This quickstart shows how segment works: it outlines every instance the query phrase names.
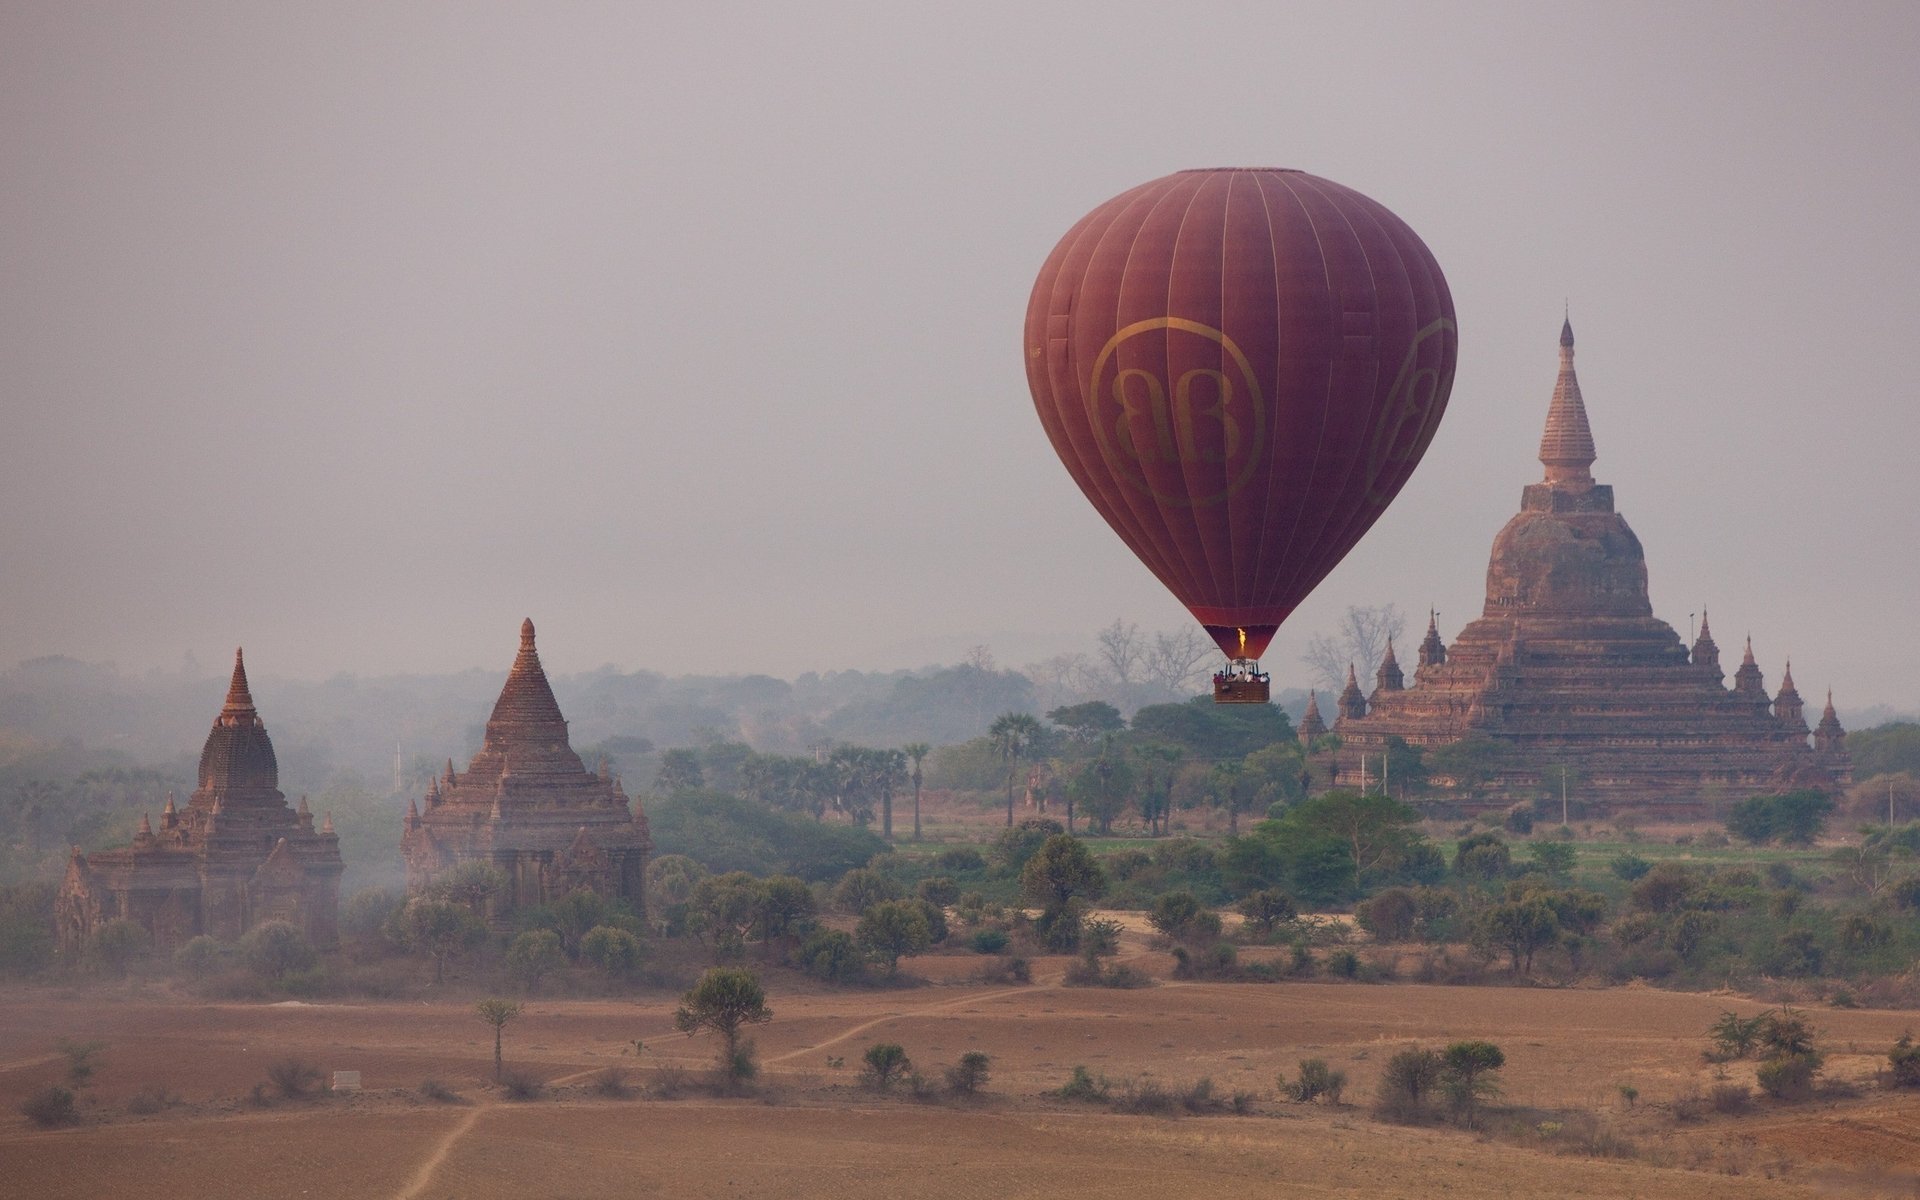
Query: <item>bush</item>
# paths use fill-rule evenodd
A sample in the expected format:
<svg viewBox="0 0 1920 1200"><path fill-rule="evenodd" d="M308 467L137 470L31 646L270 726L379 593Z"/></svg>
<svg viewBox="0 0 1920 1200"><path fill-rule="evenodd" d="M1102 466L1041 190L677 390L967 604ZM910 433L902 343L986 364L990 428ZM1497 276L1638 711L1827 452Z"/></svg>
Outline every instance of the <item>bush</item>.
<svg viewBox="0 0 1920 1200"><path fill-rule="evenodd" d="M1721 1083L1714 1086L1709 1092L1708 1101L1713 1110L1724 1115L1737 1115L1748 1111L1752 1105L1752 1090L1743 1084Z"/></svg>
<svg viewBox="0 0 1920 1200"><path fill-rule="evenodd" d="M1296 918L1299 912L1294 899L1285 891L1270 888L1256 890L1243 897L1237 907L1245 919L1247 929L1256 936L1263 938L1271 936L1276 926Z"/></svg>
<svg viewBox="0 0 1920 1200"><path fill-rule="evenodd" d="M1084 1065L1077 1065L1073 1068L1070 1080L1054 1093L1062 1099L1089 1102L1104 1102L1109 1098L1110 1085L1104 1076L1094 1077Z"/></svg>
<svg viewBox="0 0 1920 1200"><path fill-rule="evenodd" d="M986 869L986 861L978 850L971 847L958 847L945 850L936 856L934 862L936 868L945 873L952 874L978 873Z"/></svg>
<svg viewBox="0 0 1920 1200"><path fill-rule="evenodd" d="M1789 1054L1775 1057L1763 1062L1756 1073L1756 1080L1763 1091L1776 1099L1792 1102L1805 1101L1812 1097L1815 1077L1820 1068L1818 1057L1810 1054Z"/></svg>
<svg viewBox="0 0 1920 1200"><path fill-rule="evenodd" d="M644 944L631 931L602 924L591 929L581 938L580 955L583 960L592 963L612 978L624 978L637 969L644 957Z"/></svg>
<svg viewBox="0 0 1920 1200"><path fill-rule="evenodd" d="M853 938L845 932L823 928L815 932L803 942L798 955L800 965L805 974L833 983L846 984L861 981L865 972L865 961Z"/></svg>
<svg viewBox="0 0 1920 1200"><path fill-rule="evenodd" d="M526 1072L518 1070L508 1070L502 1073L500 1081L507 1098L516 1101L533 1101L543 1098L546 1092L546 1086L544 1081Z"/></svg>
<svg viewBox="0 0 1920 1200"><path fill-rule="evenodd" d="M945 1069L944 1076L946 1087L952 1095L967 1097L975 1095L989 1080L989 1056L983 1052L970 1051L963 1054L958 1063Z"/></svg>
<svg viewBox="0 0 1920 1200"><path fill-rule="evenodd" d="M1278 1088L1294 1102L1309 1103L1323 1097L1329 1105L1340 1104L1346 1081L1345 1073L1330 1068L1324 1059L1300 1060L1298 1079L1290 1084L1283 1076L1278 1079Z"/></svg>
<svg viewBox="0 0 1920 1200"><path fill-rule="evenodd" d="M1391 943L1403 942L1412 938L1419 915L1419 907L1414 894L1408 889L1395 887L1383 890L1371 898L1356 905L1354 910L1356 923L1380 942Z"/></svg>
<svg viewBox="0 0 1920 1200"><path fill-rule="evenodd" d="M1123 927L1119 921L1107 918L1095 918L1082 921L1081 936L1083 952L1093 955L1110 955L1117 952Z"/></svg>
<svg viewBox="0 0 1920 1200"><path fill-rule="evenodd" d="M219 969L223 952L219 943L211 937L203 934L193 937L175 951L173 961L176 970L189 978L197 980L205 979Z"/></svg>
<svg viewBox="0 0 1920 1200"><path fill-rule="evenodd" d="M509 973L529 991L535 991L546 976L566 965L566 959L559 936L555 931L542 929L524 932L516 936L509 946L506 957L506 965Z"/></svg>
<svg viewBox="0 0 1920 1200"><path fill-rule="evenodd" d="M296 1057L278 1059L267 1067L268 1080L284 1098L299 1099L309 1097L319 1090L325 1076L320 1067L310 1061Z"/></svg>
<svg viewBox="0 0 1920 1200"><path fill-rule="evenodd" d="M163 1085L153 1084L142 1088L131 1095L126 1102L127 1111L136 1115L152 1115L181 1103L180 1097L170 1092Z"/></svg>
<svg viewBox="0 0 1920 1200"><path fill-rule="evenodd" d="M124 919L114 919L102 923L88 938L84 954L91 964L116 976L124 976L132 963L146 953L152 942L146 930L135 922Z"/></svg>
<svg viewBox="0 0 1920 1200"><path fill-rule="evenodd" d="M903 1047L895 1043L877 1043L868 1047L863 1057L865 1073L870 1083L878 1090L883 1092L889 1090L895 1078L910 1069L911 1063Z"/></svg>
<svg viewBox="0 0 1920 1200"><path fill-rule="evenodd" d="M1444 1065L1441 1055L1434 1050L1411 1048L1395 1053L1389 1060L1377 1085L1375 1115L1395 1120L1417 1120L1425 1114L1432 1094L1441 1082Z"/></svg>
<svg viewBox="0 0 1920 1200"><path fill-rule="evenodd" d="M422 1097L439 1103L454 1104L465 1102L463 1097L438 1080L428 1079L420 1084L418 1090Z"/></svg>
<svg viewBox="0 0 1920 1200"><path fill-rule="evenodd" d="M890 877L871 868L859 868L846 873L833 889L833 901L838 908L851 915L860 916L876 905L885 902L898 901L904 897L904 888Z"/></svg>
<svg viewBox="0 0 1920 1200"><path fill-rule="evenodd" d="M74 1091L62 1086L52 1085L35 1092L22 1102L19 1110L36 1126L42 1128L55 1128L79 1123L80 1117Z"/></svg>
<svg viewBox="0 0 1920 1200"><path fill-rule="evenodd" d="M1191 891L1180 890L1162 894L1155 901L1149 913L1149 922L1160 933L1175 943L1190 945L1211 941L1220 935L1222 924L1218 915L1201 903Z"/></svg>
<svg viewBox="0 0 1920 1200"><path fill-rule="evenodd" d="M607 1067L593 1076L589 1086L590 1092L599 1097L609 1099L627 1099L633 1094L633 1089L626 1081L626 1073L624 1069L616 1065Z"/></svg>
<svg viewBox="0 0 1920 1200"><path fill-rule="evenodd" d="M1653 865L1646 859L1630 852L1624 852L1609 860L1609 869L1618 878L1627 882L1635 882L1647 874Z"/></svg>
<svg viewBox="0 0 1920 1200"><path fill-rule="evenodd" d="M278 980L292 974L310 969L318 963L318 954L302 930L286 921L268 921L256 927L243 937L239 945L241 955L249 967L264 980Z"/></svg>
<svg viewBox="0 0 1920 1200"><path fill-rule="evenodd" d="M1009 935L1004 930L988 928L976 931L969 940L969 945L977 954L997 954L1005 949L1009 941Z"/></svg>
<svg viewBox="0 0 1920 1200"><path fill-rule="evenodd" d="M960 895L960 890L956 881L949 876L941 875L922 879L916 890L917 897L941 908L949 907L956 903Z"/></svg>
<svg viewBox="0 0 1920 1200"><path fill-rule="evenodd" d="M1915 1045L1912 1033L1908 1031L1904 1033L1888 1052L1890 1085L1897 1088L1920 1087L1920 1046Z"/></svg>

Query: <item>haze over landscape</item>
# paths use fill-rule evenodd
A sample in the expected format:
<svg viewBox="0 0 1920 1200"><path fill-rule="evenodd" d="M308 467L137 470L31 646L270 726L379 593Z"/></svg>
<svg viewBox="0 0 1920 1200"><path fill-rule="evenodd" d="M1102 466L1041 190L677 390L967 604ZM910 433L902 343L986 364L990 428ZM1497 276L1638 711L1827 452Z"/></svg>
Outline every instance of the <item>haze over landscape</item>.
<svg viewBox="0 0 1920 1200"><path fill-rule="evenodd" d="M1077 648L1112 617L1173 629L1187 618L1087 508L1044 444L1022 378L1016 331L1034 270L1069 221L1122 187L1184 166L1295 165L1361 188L1416 227L1446 270L1461 320L1461 363L1449 416L1400 501L1303 607L1267 657L1280 687L1301 682L1300 648L1351 604L1437 605L1447 633L1478 610L1486 547L1530 478L1563 300L1571 304L1604 477L1648 548L1656 613L1681 628L1704 602L1731 633L1751 631L1771 675L1791 652L1804 687L1834 686L1842 704L1907 703L1920 652L1898 618L1920 570L1905 552L1913 417L1902 348L1919 318L1920 241L1906 204L1920 150L1920 88L1907 64L1920 22L1907 5L1373 6L1087 6L765 10L372 6L293 9L183 3L151 8L13 5L0 16L0 247L11 283L0 311L0 386L14 419L4 446L0 661L59 653L139 670L250 649L260 671L312 678L490 666L501 628L539 617L553 667L728 673L915 667L986 644L1010 665Z"/></svg>

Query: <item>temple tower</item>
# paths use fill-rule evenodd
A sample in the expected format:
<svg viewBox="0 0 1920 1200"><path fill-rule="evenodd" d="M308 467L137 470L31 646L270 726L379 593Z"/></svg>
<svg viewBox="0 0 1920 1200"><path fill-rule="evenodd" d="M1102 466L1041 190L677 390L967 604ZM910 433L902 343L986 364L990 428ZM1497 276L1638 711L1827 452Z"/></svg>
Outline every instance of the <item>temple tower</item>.
<svg viewBox="0 0 1920 1200"><path fill-rule="evenodd" d="M1340 715L1339 720L1357 720L1365 717L1367 712L1367 701L1359 687L1354 666L1350 663L1345 686L1337 702Z"/></svg>
<svg viewBox="0 0 1920 1200"><path fill-rule="evenodd" d="M1376 693L1402 691L1404 687L1403 673L1397 662L1391 637L1389 636L1384 654L1376 672Z"/></svg>
<svg viewBox="0 0 1920 1200"><path fill-rule="evenodd" d="M1310 749L1314 741L1326 733L1327 729L1317 703L1317 693L1310 691L1308 704L1297 731L1302 746Z"/></svg>

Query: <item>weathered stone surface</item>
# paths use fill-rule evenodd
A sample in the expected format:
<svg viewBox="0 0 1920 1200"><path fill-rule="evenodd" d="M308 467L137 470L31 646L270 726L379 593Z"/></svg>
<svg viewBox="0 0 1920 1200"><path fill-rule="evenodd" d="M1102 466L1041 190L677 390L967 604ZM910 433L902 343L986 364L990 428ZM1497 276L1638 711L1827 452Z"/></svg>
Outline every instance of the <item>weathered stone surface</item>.
<svg viewBox="0 0 1920 1200"><path fill-rule="evenodd" d="M296 812L278 789L277 763L271 742L253 703L241 655L237 652L228 695L202 750L196 788L184 813L169 795L157 832L146 815L131 846L83 855L76 847L56 903L57 932L64 951L76 951L102 922L124 917L148 929L160 949L169 949L201 933L231 941L266 920L289 920L319 946L337 941L338 884L343 867L331 820L317 833L303 797Z"/></svg>
<svg viewBox="0 0 1920 1200"><path fill-rule="evenodd" d="M1383 665L1371 702L1361 706L1351 678L1333 730L1342 738L1335 775L1342 787L1361 784L1363 755L1372 759L1372 780L1391 736L1428 748L1480 733L1506 745L1508 764L1479 798L1486 804L1504 804L1554 789L1564 765L1577 780L1581 799L1605 809L1640 807L1699 812L1758 790L1842 784L1851 777L1843 733L1829 703L1812 748L1789 670L1779 698L1770 703L1750 643L1732 689L1726 687L1705 614L1691 654L1675 631L1652 614L1642 545L1615 508L1612 487L1593 481L1595 445L1573 365L1571 325L1562 328L1559 374L1540 451L1546 478L1524 489L1521 510L1496 536L1490 558L1483 613L1446 646L1431 619L1412 687L1401 688L1398 667Z"/></svg>
<svg viewBox="0 0 1920 1200"><path fill-rule="evenodd" d="M456 772L451 761L420 802L410 805L402 840L409 891L420 892L440 873L471 859L489 862L508 876L508 891L495 899L491 915L501 921L516 907L545 904L581 887L627 901L643 912L645 863L651 844L644 812L632 807L618 780L587 770L569 744L568 732L537 654L533 623L523 621L519 651L485 730L483 744L465 772Z"/></svg>

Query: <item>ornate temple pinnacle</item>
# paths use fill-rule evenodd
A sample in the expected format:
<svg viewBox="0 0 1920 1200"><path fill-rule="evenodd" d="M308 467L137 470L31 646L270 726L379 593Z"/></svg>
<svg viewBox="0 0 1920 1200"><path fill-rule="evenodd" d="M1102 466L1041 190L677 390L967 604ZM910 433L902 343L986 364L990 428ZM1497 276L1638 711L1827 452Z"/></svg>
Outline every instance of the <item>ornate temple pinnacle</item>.
<svg viewBox="0 0 1920 1200"><path fill-rule="evenodd" d="M529 617L523 620L520 632L520 650L525 651L533 651L535 647L535 626Z"/></svg>
<svg viewBox="0 0 1920 1200"><path fill-rule="evenodd" d="M1590 468L1598 456L1573 364L1573 336L1568 320L1564 322L1560 343L1560 366L1538 455L1546 470L1545 481L1550 484L1589 485L1593 482Z"/></svg>
<svg viewBox="0 0 1920 1200"><path fill-rule="evenodd" d="M227 696L223 707L222 716L233 715L254 716L256 712L251 696L244 665L243 650L237 647L234 667Z"/></svg>

